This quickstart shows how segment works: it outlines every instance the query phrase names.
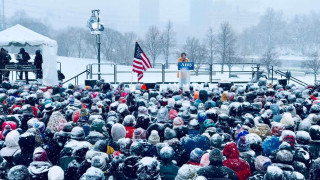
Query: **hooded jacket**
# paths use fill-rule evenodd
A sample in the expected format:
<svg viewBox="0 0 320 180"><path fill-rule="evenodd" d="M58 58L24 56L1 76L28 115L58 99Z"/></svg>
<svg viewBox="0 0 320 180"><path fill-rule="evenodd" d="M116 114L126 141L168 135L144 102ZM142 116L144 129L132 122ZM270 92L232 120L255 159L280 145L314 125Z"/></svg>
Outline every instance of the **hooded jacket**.
<svg viewBox="0 0 320 180"><path fill-rule="evenodd" d="M5 143L6 147L2 149L1 148L0 155L3 157L12 157L19 152L20 148L18 143L20 134L16 130L12 130L14 131L9 132L5 139Z"/></svg>
<svg viewBox="0 0 320 180"><path fill-rule="evenodd" d="M226 156L227 160L223 161L223 165L231 169L235 172L238 177L239 180L246 180L251 175L251 171L248 163L245 161L239 158L239 152L234 142L232 142L226 144L223 150L223 155Z"/></svg>

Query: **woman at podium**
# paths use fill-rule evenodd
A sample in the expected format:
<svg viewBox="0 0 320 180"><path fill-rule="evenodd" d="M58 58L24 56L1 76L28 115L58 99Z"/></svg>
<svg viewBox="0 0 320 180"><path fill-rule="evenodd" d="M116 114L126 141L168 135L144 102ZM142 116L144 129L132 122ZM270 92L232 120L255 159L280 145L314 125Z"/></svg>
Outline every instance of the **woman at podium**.
<svg viewBox="0 0 320 180"><path fill-rule="evenodd" d="M183 68L182 70L178 70L177 75L177 76L179 79L179 86L182 87L184 86L182 85L189 85L190 77L189 70L184 70ZM189 62L188 58L185 56L187 56L185 52L183 52L182 54L181 52L181 57L178 58L178 63L185 62Z"/></svg>

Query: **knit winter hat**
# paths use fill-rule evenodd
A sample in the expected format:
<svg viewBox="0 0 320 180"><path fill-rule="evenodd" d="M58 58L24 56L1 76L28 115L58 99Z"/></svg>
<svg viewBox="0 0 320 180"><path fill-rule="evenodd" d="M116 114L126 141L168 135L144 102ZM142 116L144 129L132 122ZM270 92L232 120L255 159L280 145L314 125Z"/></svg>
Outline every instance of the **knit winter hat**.
<svg viewBox="0 0 320 180"><path fill-rule="evenodd" d="M163 147L160 151L160 155L159 155L161 159L161 160L169 162L170 161L174 158L175 153L172 147L168 146Z"/></svg>
<svg viewBox="0 0 320 180"><path fill-rule="evenodd" d="M145 130L141 128L138 128L134 130L133 137L134 140L139 139L146 139L146 134Z"/></svg>
<svg viewBox="0 0 320 180"><path fill-rule="evenodd" d="M71 139L77 140L81 140L85 138L85 134L83 128L78 126L76 127L74 127L71 132Z"/></svg>
<svg viewBox="0 0 320 180"><path fill-rule="evenodd" d="M164 132L164 136L165 140L169 140L177 137L176 132L172 129L171 129L168 127L166 127Z"/></svg>
<svg viewBox="0 0 320 180"><path fill-rule="evenodd" d="M200 129L199 122L195 119L194 119L190 121L189 124L188 129L191 130L199 130Z"/></svg>
<svg viewBox="0 0 320 180"><path fill-rule="evenodd" d="M206 128L211 127L215 127L215 122L211 119L206 119L203 123L204 127Z"/></svg>
<svg viewBox="0 0 320 180"><path fill-rule="evenodd" d="M190 156L190 160L194 162L200 162L201 158L204 153L200 148L195 148L195 149L191 151Z"/></svg>
<svg viewBox="0 0 320 180"><path fill-rule="evenodd" d="M157 117L157 122L159 122L163 123L168 122L169 117L168 114L168 109L165 107L161 107L158 112Z"/></svg>
<svg viewBox="0 0 320 180"><path fill-rule="evenodd" d="M237 143L237 147L240 152L244 152L250 150L250 143L247 141L245 136L241 136L238 141Z"/></svg>
<svg viewBox="0 0 320 180"><path fill-rule="evenodd" d="M207 118L207 116L205 112L199 112L197 116L197 118L199 123L203 123Z"/></svg>
<svg viewBox="0 0 320 180"><path fill-rule="evenodd" d="M122 138L125 138L126 132L125 127L121 124L117 123L113 125L111 129L111 135L114 141L117 141Z"/></svg>
<svg viewBox="0 0 320 180"><path fill-rule="evenodd" d="M169 120L173 120L178 116L178 112L174 109L171 109L169 112Z"/></svg>
<svg viewBox="0 0 320 180"><path fill-rule="evenodd" d="M267 157L263 156L260 156L256 157L254 164L255 164L255 169L258 171L262 172L266 172L269 165L270 166L272 164L271 160Z"/></svg>
<svg viewBox="0 0 320 180"><path fill-rule="evenodd" d="M312 125L310 128L310 135L312 140L320 140L320 126L318 125Z"/></svg>
<svg viewBox="0 0 320 180"><path fill-rule="evenodd" d="M57 166L53 166L49 169L48 174L48 180L64 180L64 172L61 167Z"/></svg>
<svg viewBox="0 0 320 180"><path fill-rule="evenodd" d="M195 166L187 164L184 164L178 171L178 173L175 179L176 180L194 180L197 176L197 168Z"/></svg>
<svg viewBox="0 0 320 180"><path fill-rule="evenodd" d="M285 125L286 126L294 126L294 123L291 113L285 112L287 113L284 113L280 122L281 123Z"/></svg>
<svg viewBox="0 0 320 180"><path fill-rule="evenodd" d="M201 158L200 162L200 166L203 167L208 166L210 164L209 157L209 153L205 153Z"/></svg>
<svg viewBox="0 0 320 180"><path fill-rule="evenodd" d="M39 147L35 149L33 155L33 160L36 161L48 161L48 159L46 151L40 147Z"/></svg>
<svg viewBox="0 0 320 180"><path fill-rule="evenodd" d="M271 128L272 132L272 135L277 136L281 136L282 131L285 129L284 124L276 122L273 122L272 125L272 130Z"/></svg>
<svg viewBox="0 0 320 180"><path fill-rule="evenodd" d="M309 119L305 119L301 121L299 125L299 131L304 131L309 132L309 130L311 126L311 120Z"/></svg>
<svg viewBox="0 0 320 180"><path fill-rule="evenodd" d="M175 118L174 118L173 122L173 126L180 126L184 125L184 122L182 118L181 117L177 117Z"/></svg>
<svg viewBox="0 0 320 180"><path fill-rule="evenodd" d="M215 148L211 150L209 154L209 159L211 163L216 162L222 162L223 160L223 156L220 150L216 148Z"/></svg>
<svg viewBox="0 0 320 180"><path fill-rule="evenodd" d="M212 146L216 148L222 147L221 146L223 141L221 136L219 134L216 134L212 135L212 136L210 140Z"/></svg>
<svg viewBox="0 0 320 180"><path fill-rule="evenodd" d="M127 127L131 127L135 125L136 124L135 117L132 115L129 115L125 116L123 123L124 126Z"/></svg>
<svg viewBox="0 0 320 180"><path fill-rule="evenodd" d="M306 144L304 145L308 144L311 139L310 134L308 132L304 131L297 131L296 134L296 139L299 144Z"/></svg>
<svg viewBox="0 0 320 180"><path fill-rule="evenodd" d="M284 130L281 135L279 139L280 141L284 141L288 143L292 146L294 146L295 142L295 136L294 132L293 132L289 130Z"/></svg>
<svg viewBox="0 0 320 180"><path fill-rule="evenodd" d="M29 179L29 177L30 175L27 167L23 165L18 165L13 167L9 170L8 175L8 177L7 175L8 180L22 180Z"/></svg>
<svg viewBox="0 0 320 180"><path fill-rule="evenodd" d="M276 166L268 166L267 171L264 177L264 180L282 180L283 178L283 170Z"/></svg>
<svg viewBox="0 0 320 180"><path fill-rule="evenodd" d="M158 131L154 130L152 130L150 135L148 139L148 142L154 145L155 145L160 142L160 137L158 133Z"/></svg>
<svg viewBox="0 0 320 180"><path fill-rule="evenodd" d="M287 164L292 162L293 160L293 155L290 151L286 150L281 150L277 152L276 157L276 158L279 163L283 163Z"/></svg>

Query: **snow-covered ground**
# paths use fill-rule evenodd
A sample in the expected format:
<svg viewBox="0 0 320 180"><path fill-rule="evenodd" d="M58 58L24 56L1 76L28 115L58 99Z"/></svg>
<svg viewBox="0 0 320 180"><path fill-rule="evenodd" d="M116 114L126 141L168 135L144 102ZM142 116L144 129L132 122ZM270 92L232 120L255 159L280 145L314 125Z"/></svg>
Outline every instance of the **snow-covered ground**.
<svg viewBox="0 0 320 180"><path fill-rule="evenodd" d="M63 57L59 56L57 61L61 63L61 67L62 73L66 76L65 81L73 77L86 70L89 64L93 64L92 66L93 72L97 72L97 59L90 59L67 57ZM228 68L225 65L225 73L222 74L220 73L221 67L220 65L214 65L213 70L214 72L212 78L213 82L217 82L225 80L234 82L238 82L251 81L251 72L243 72L231 73L238 76L236 77L229 78ZM295 77L300 80L309 84L313 84L314 78L312 74L306 74L307 69L302 69L298 67L287 67L284 64L279 70L285 71L287 70L291 71L293 77ZM132 66L117 65L116 69L118 73L116 78L118 83L121 82L131 82L131 76L133 82L137 82L137 75L131 72ZM152 69L148 69L143 78L141 82L149 83L162 82L162 71L160 63L159 65ZM114 74L115 68L112 63L103 61L101 67L101 73L110 75L102 75L102 78L109 82L114 82ZM191 82L209 82L209 69L207 65L203 65L200 72L197 77L193 72L191 76ZM165 82L170 83L176 83L180 80L177 77L177 68L175 64L171 64L169 68L165 70ZM232 71L251 71L252 69L251 65L239 65L232 67ZM79 84L83 85L87 78L86 74L82 74L79 78ZM35 77L33 73L29 73L29 78L34 79ZM97 75L93 75L91 79L97 79ZM281 78L280 76L274 75L276 79L277 78ZM58 62L57 66L58 70L60 68ZM13 73L13 79L15 79L15 73ZM73 83L76 81L73 80L69 83Z"/></svg>
<svg viewBox="0 0 320 180"><path fill-rule="evenodd" d="M61 62L62 67L62 71L65 75L67 80L84 71L89 64L97 63L97 59L85 59L66 57L58 57L58 61ZM213 71L218 71L213 74L213 81L217 82L218 81L226 80L235 82L244 81L251 81L251 73L232 73L237 75L238 77L229 78L228 69L229 68L225 67L226 72L222 74L219 72L221 68L220 64L213 67ZM117 65L117 82L131 82L131 77L133 74L133 82L137 82L137 77L135 73L131 74L132 66ZM305 69L297 68L286 68L284 64L280 69L280 70L284 71L288 70L292 71L292 76L293 76L311 85L314 81L313 75L309 74L305 74ZM142 82L162 82L162 74L161 67L157 65L154 69L149 69L144 75ZM106 64L101 66L101 72L104 74L106 73L111 75L103 75L102 74L102 78L110 82L114 82L114 64L107 62L101 62ZM176 65L172 65L166 70L165 77L165 82L170 82L174 83L178 82L177 73L177 69ZM200 75L191 75L191 82L209 82L209 72L208 67L204 66L201 71ZM245 66L240 65L232 67L232 71L251 71L252 68L250 64ZM86 74L84 74L79 77L79 83L83 85L86 78ZM97 65L95 64L92 66L93 72L97 72ZM91 79L97 79L97 75L93 75ZM273 75L277 78L282 78L279 76ZM71 83L75 83L72 80Z"/></svg>

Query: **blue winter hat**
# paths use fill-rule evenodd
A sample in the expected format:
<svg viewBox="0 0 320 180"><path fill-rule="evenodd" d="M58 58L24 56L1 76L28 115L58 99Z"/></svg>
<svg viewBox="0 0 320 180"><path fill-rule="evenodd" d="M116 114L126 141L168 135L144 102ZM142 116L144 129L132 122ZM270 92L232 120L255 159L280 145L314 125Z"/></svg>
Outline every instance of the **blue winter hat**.
<svg viewBox="0 0 320 180"><path fill-rule="evenodd" d="M197 118L199 123L203 123L207 118L207 116L205 112L199 112L197 116Z"/></svg>
<svg viewBox="0 0 320 180"><path fill-rule="evenodd" d="M215 127L215 122L214 121L210 119L206 119L203 123L203 124L205 128L211 127Z"/></svg>
<svg viewBox="0 0 320 180"><path fill-rule="evenodd" d="M238 142L238 140L242 137L240 136L244 136L248 134L249 134L249 132L244 130L242 131L238 134L238 135L236 139L236 142Z"/></svg>
<svg viewBox="0 0 320 180"><path fill-rule="evenodd" d="M201 158L204 153L200 148L196 148L193 150L192 151L190 155L190 160L193 162L200 162Z"/></svg>
<svg viewBox="0 0 320 180"><path fill-rule="evenodd" d="M237 142L237 147L240 152L244 152L249 150L250 148L250 143L247 141L245 136L241 136Z"/></svg>

